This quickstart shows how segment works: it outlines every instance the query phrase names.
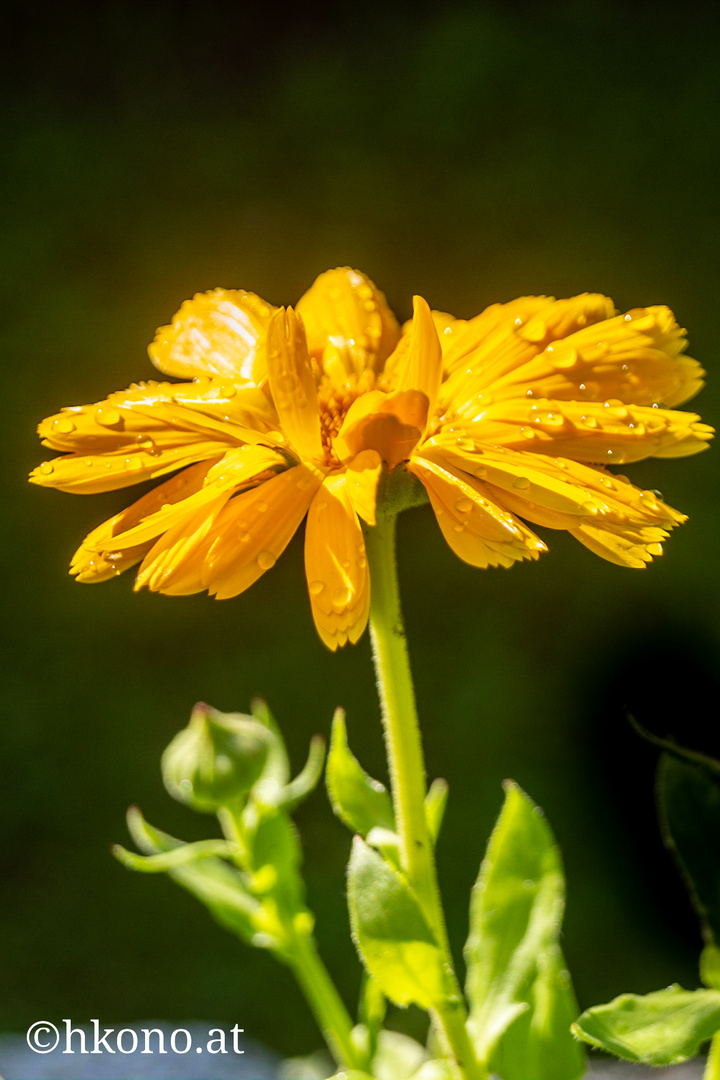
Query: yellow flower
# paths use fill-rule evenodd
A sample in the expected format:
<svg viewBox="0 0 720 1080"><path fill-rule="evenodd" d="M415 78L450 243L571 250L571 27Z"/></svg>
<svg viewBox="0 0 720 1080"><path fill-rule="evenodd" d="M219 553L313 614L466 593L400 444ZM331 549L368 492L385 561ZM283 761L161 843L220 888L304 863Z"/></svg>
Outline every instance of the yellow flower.
<svg viewBox="0 0 720 1080"><path fill-rule="evenodd" d="M150 347L150 357L163 374L192 381L137 384L96 404L64 409L38 427L45 444L66 454L41 464L30 476L34 483L80 493L103 491L173 474L125 510L90 533L74 557L70 570L81 581L101 581L140 562L136 586L177 595L206 590L220 599L238 595L274 565L306 514L305 563L314 623L330 649L360 638L368 619L370 583L360 520L375 525L377 487L383 469L405 468L423 483L444 535L456 555L475 566L508 565L546 549L525 521L569 531L592 551L623 566L641 567L658 553L669 529L686 519L654 493L640 490L605 467L652 457L680 457L703 450L713 431L695 415L674 410L702 387L702 368L684 354L685 336L666 307L651 307L617 315L609 299L589 293L567 300L531 296L491 307L467 322L431 310L416 296L413 319L401 330L382 295L362 273L338 268L320 276L294 309L273 308L251 293L218 289L187 301Z"/></svg>

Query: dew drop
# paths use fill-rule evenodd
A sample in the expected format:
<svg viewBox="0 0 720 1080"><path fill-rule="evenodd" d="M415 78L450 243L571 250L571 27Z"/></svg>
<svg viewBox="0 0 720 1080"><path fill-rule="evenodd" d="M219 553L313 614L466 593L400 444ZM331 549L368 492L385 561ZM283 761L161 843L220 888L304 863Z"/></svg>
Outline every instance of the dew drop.
<svg viewBox="0 0 720 1080"><path fill-rule="evenodd" d="M663 554L663 549L662 544L658 543L649 544L647 549L648 553L654 556L659 556Z"/></svg>
<svg viewBox="0 0 720 1080"><path fill-rule="evenodd" d="M267 502L263 501L257 501L256 508L259 513L265 513L268 508Z"/></svg>
<svg viewBox="0 0 720 1080"><path fill-rule="evenodd" d="M162 451L154 447L148 450L148 456L155 458L161 456Z"/></svg>
<svg viewBox="0 0 720 1080"><path fill-rule="evenodd" d="M54 421L53 426L54 430L62 434L70 434L75 430L76 426L74 422L66 416Z"/></svg>
<svg viewBox="0 0 720 1080"><path fill-rule="evenodd" d="M526 489L530 487L531 481L526 477L517 477L513 482L513 488L517 489L522 490Z"/></svg>
<svg viewBox="0 0 720 1080"><path fill-rule="evenodd" d="M360 570L365 569L367 565L367 559L362 555L357 558L357 565Z"/></svg>
<svg viewBox="0 0 720 1080"><path fill-rule="evenodd" d="M96 411L96 421L103 426L111 428L123 425L123 419L117 409L100 407Z"/></svg>
<svg viewBox="0 0 720 1080"><path fill-rule="evenodd" d="M320 595L325 588L325 584L319 580L315 580L309 583L309 591L311 595L316 596Z"/></svg>
<svg viewBox="0 0 720 1080"><path fill-rule="evenodd" d="M87 467L91 467L93 464L93 458L91 457L85 457L84 460L84 465Z"/></svg>
<svg viewBox="0 0 720 1080"><path fill-rule="evenodd" d="M54 470L54 464L49 461L41 463L38 467L38 471L42 474L47 475L51 474Z"/></svg>
<svg viewBox="0 0 720 1080"><path fill-rule="evenodd" d="M293 372L288 372L281 375L278 380L277 386L282 393L290 395L296 391L299 385L299 380L297 375Z"/></svg>
<svg viewBox="0 0 720 1080"><path fill-rule="evenodd" d="M535 881L531 879L525 879L522 884L523 889L528 890L535 888Z"/></svg>
<svg viewBox="0 0 720 1080"><path fill-rule="evenodd" d="M525 394L526 398L531 398L534 396L534 392L532 389L528 389Z"/></svg>
<svg viewBox="0 0 720 1080"><path fill-rule="evenodd" d="M453 525L453 531L457 533L461 533L465 530L465 526L461 523L458 522Z"/></svg>
<svg viewBox="0 0 720 1080"><path fill-rule="evenodd" d="M257 557L257 563L262 570L269 570L275 565L276 559L275 555L270 551L265 550L260 552Z"/></svg>
<svg viewBox="0 0 720 1080"><path fill-rule="evenodd" d="M479 465L473 472L473 475L478 478L481 478L487 475L487 467L483 465Z"/></svg>
<svg viewBox="0 0 720 1080"><path fill-rule="evenodd" d="M336 589L333 594L333 606L337 608L343 608L350 603L352 596L351 589L343 586Z"/></svg>
<svg viewBox="0 0 720 1080"><path fill-rule="evenodd" d="M476 449L476 444L474 440L466 437L461 437L457 439L457 445L459 449L468 452L472 452Z"/></svg>
<svg viewBox="0 0 720 1080"><path fill-rule="evenodd" d="M341 563L344 569L349 569L351 565L350 560L345 560Z"/></svg>
<svg viewBox="0 0 720 1080"><path fill-rule="evenodd" d="M149 435L145 434L141 434L136 437L136 441L137 445L141 447L146 449L151 448L155 445L153 439Z"/></svg>
<svg viewBox="0 0 720 1080"><path fill-rule="evenodd" d="M551 347L546 350L550 355L549 358L552 367L559 370L566 370L576 366L578 359L578 354L576 350L572 349L566 349L562 351L555 351Z"/></svg>
<svg viewBox="0 0 720 1080"><path fill-rule="evenodd" d="M455 510L461 514L466 514L470 512L472 508L472 501L467 498L460 498L455 503Z"/></svg>
<svg viewBox="0 0 720 1080"><path fill-rule="evenodd" d="M250 533L247 529L243 527L239 527L237 533L237 538L241 543L245 543L249 541L250 537Z"/></svg>
<svg viewBox="0 0 720 1080"><path fill-rule="evenodd" d="M520 429L520 435L526 439L532 439L535 437L535 433L532 428L523 425Z"/></svg>

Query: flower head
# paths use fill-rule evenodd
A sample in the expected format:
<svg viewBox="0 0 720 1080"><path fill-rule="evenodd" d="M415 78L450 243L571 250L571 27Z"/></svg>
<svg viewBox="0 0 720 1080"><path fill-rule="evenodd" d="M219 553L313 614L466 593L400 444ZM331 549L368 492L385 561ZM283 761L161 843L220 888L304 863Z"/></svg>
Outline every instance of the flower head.
<svg viewBox="0 0 720 1080"><path fill-rule="evenodd" d="M363 275L347 268L323 273L295 307L274 309L252 293L219 289L187 300L149 348L151 360L164 375L191 381L136 384L95 404L65 409L38 426L45 445L64 453L33 470L32 482L77 493L104 491L162 477L162 483L89 534L73 558L70 571L81 581L102 581L140 562L135 586L177 595L206 590L220 599L238 595L274 565L306 514L305 563L314 621L329 648L358 640L368 620L370 585L361 522L374 527L380 474L402 468L422 482L447 542L460 557L475 566L504 565L536 556L547 548L525 522L567 530L595 553L622 565L641 568L658 553L670 528L686 519L652 492L641 491L607 468L645 458L685 456L705 449L713 431L695 415L674 409L700 390L703 372L698 363L684 355L685 337L667 307L649 307L618 315L606 297L587 293L567 300L531 296L491 307L467 322L430 310L423 298L415 297L413 319L401 329L378 289Z"/></svg>

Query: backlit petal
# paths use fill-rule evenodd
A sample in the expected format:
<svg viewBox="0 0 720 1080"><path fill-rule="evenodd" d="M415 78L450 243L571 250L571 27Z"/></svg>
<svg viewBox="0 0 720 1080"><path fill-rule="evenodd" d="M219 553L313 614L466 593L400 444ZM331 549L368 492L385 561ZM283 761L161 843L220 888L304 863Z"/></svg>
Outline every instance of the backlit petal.
<svg viewBox="0 0 720 1080"><path fill-rule="evenodd" d="M322 640L333 650L347 641L356 642L366 627L369 612L370 583L362 531L348 491L345 476L341 474L327 478L315 496L309 509L305 540L305 565L314 621Z"/></svg>
<svg viewBox="0 0 720 1080"><path fill-rule="evenodd" d="M402 347L403 358L394 368L393 389L397 391L418 390L425 394L428 401L428 418L433 415L442 376L442 353L434 318L426 301L421 296L414 296L414 315L409 335L402 340L408 343Z"/></svg>
<svg viewBox="0 0 720 1080"><path fill-rule="evenodd" d="M372 526L376 525L376 509L377 489L383 465L382 459L376 450L364 450L354 457L347 467L346 474L346 490L356 512L366 523Z"/></svg>
<svg viewBox="0 0 720 1080"><path fill-rule="evenodd" d="M638 309L577 330L559 341L555 339L538 355L494 380L492 391L495 399L533 392L533 396L560 399L599 400L618 399L622 402L650 406L658 402L673 406L681 404L696 394L703 385L704 372L698 362L682 354L687 344L684 330L678 326L671 311L663 306Z"/></svg>
<svg viewBox="0 0 720 1080"><path fill-rule="evenodd" d="M273 566L286 547L306 513L315 492L322 482L322 473L306 464L302 463L268 480L259 486L237 496L227 503L217 520L212 531L194 557L199 574L199 588L206 588L220 600L240 594Z"/></svg>
<svg viewBox="0 0 720 1080"><path fill-rule="evenodd" d="M502 445L513 449L569 457L589 463L606 464L623 464L653 456L662 457L688 456L705 450L714 430L700 421L697 414L644 406L626 406L617 399L601 402L569 402L522 398L491 403L475 421L447 426L437 434L441 441L483 445Z"/></svg>
<svg viewBox="0 0 720 1080"><path fill-rule="evenodd" d="M424 485L444 536L449 545L460 558L474 566L483 567L500 565L505 567L522 558L537 558L540 552L546 550L544 543L519 521L490 498L488 490L482 483L468 475L415 455L408 465L408 469L416 475Z"/></svg>
<svg viewBox="0 0 720 1080"><path fill-rule="evenodd" d="M334 450L340 460L348 464L357 454L369 449L377 451L383 461L391 468L408 458L418 442L427 423L427 396L419 390L405 390L390 394L379 391L366 392L350 406L338 435L333 444Z"/></svg>
<svg viewBox="0 0 720 1080"><path fill-rule="evenodd" d="M132 529L143 519L156 513L163 505L171 505L185 499L201 489L208 471L213 465L212 461L193 465L148 492L129 507L103 523L89 534L73 557L69 571L81 582L96 582L105 580L122 572L141 560L152 545L152 537L144 543L118 550L114 547L113 538Z"/></svg>
<svg viewBox="0 0 720 1080"><path fill-rule="evenodd" d="M397 322L384 297L369 278L357 271L347 268L339 268L322 273L297 304L297 310L305 323L309 353L320 362L324 372L341 386L351 376L359 376L367 367L378 372L398 340L400 332Z"/></svg>
<svg viewBox="0 0 720 1080"><path fill-rule="evenodd" d="M196 294L192 299L184 302L170 324L159 328L154 341L149 347L150 358L157 368L165 374L182 378L215 375L243 384L258 385L265 375L263 340L267 325L274 309L253 293L218 288L210 292Z"/></svg>
<svg viewBox="0 0 720 1080"><path fill-rule="evenodd" d="M79 493L92 493L120 488L158 477L200 460L221 455L227 448L246 443L275 441L270 429L277 425L277 417L266 395L254 389L236 391L233 385L217 380L206 379L190 384L142 384L112 395L103 402L67 409L41 422L38 429L45 445L72 453L41 464L31 475L31 481L39 485Z"/></svg>
<svg viewBox="0 0 720 1080"><path fill-rule="evenodd" d="M268 381L281 426L288 441L301 457L311 460L321 460L323 455L317 391L310 364L302 321L292 308L281 308L273 317L268 328L267 347Z"/></svg>

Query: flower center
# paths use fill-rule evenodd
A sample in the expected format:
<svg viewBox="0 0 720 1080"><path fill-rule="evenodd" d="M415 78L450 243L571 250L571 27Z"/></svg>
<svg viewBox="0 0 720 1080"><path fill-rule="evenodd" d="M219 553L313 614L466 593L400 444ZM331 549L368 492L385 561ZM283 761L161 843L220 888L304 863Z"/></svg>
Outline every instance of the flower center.
<svg viewBox="0 0 720 1080"><path fill-rule="evenodd" d="M346 385L339 385L327 376L323 376L318 387L318 401L321 429L321 436L325 463L332 467L339 467L341 463L333 450L333 441L340 429L350 407L357 398L371 389L374 382L374 373L366 369L361 375L359 379L355 376L349 376Z"/></svg>

